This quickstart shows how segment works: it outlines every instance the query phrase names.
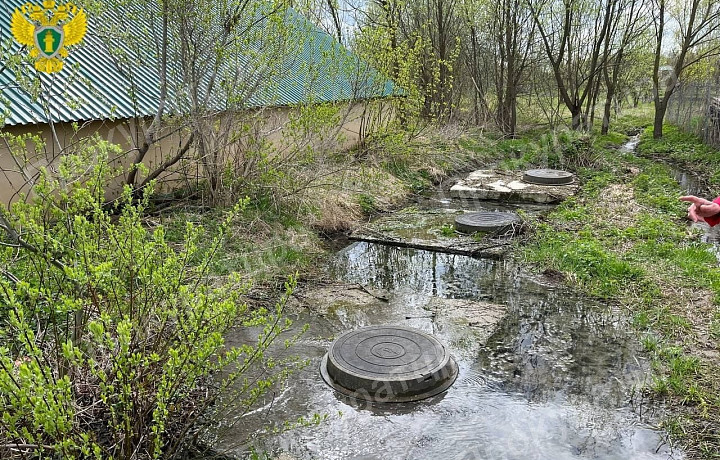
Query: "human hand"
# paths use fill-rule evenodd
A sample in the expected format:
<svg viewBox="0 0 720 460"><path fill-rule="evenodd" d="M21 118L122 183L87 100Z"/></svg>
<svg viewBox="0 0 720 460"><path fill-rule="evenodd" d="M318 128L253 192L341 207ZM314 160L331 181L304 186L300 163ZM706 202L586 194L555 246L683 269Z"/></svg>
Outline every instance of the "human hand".
<svg viewBox="0 0 720 460"><path fill-rule="evenodd" d="M720 213L720 204L715 203L706 199L694 196L684 196L679 198L682 201L690 202L691 204L688 208L688 217L694 222L705 221L705 217L713 216Z"/></svg>

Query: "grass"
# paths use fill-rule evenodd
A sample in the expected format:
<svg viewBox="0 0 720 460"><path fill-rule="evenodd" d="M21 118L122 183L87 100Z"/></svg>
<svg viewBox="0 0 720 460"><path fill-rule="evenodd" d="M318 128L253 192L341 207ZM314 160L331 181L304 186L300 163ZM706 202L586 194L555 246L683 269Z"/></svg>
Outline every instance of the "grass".
<svg viewBox="0 0 720 460"><path fill-rule="evenodd" d="M665 124L663 128L663 139L652 139L652 128L648 127L643 133L642 139L638 147L639 153L645 157L665 159L695 173L699 176L705 178L710 186L716 187L720 186L720 151L702 143L700 139L693 134L684 132L675 125Z"/></svg>
<svg viewBox="0 0 720 460"><path fill-rule="evenodd" d="M247 278L260 283L276 279L284 279L297 271L302 271L323 255L323 251L318 236L299 222L291 215L277 214L250 205L236 218L228 236L210 268L210 273L214 276L221 277L237 272L241 273ZM182 242L186 223L191 222L213 232L219 225L224 216L220 210L211 210L204 212L190 211L184 210L160 218L165 228L168 241L178 243ZM211 247L212 241L199 242Z"/></svg>
<svg viewBox="0 0 720 460"><path fill-rule="evenodd" d="M456 231L453 225L449 224L443 224L440 228L440 234L445 237L452 237L456 236Z"/></svg>
<svg viewBox="0 0 720 460"><path fill-rule="evenodd" d="M641 156L620 153L606 146L605 141L622 140L620 136L593 141L594 148L603 148L603 164L596 170L585 174L582 192L556 208L543 223L535 223L529 241L517 250L517 257L526 262L563 271L569 283L574 283L589 294L618 301L631 313L633 327L639 332L642 345L651 357L653 374L649 390L658 397L665 398L675 415L665 421L664 426L674 438L685 443L690 458L718 458L720 454L720 311L720 266L709 245L700 242L698 234L689 231L684 217L686 205L677 200L682 193L668 166L657 162L659 158L687 161L703 160L704 164L720 164L720 153L709 150L694 138L667 128L668 136L661 141L648 140L648 130L643 133Z"/></svg>

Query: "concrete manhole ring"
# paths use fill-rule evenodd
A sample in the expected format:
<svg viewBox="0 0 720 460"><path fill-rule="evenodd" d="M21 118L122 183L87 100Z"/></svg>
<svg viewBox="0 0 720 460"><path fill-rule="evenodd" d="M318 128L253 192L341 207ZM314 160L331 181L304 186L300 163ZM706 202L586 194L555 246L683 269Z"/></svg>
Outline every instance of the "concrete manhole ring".
<svg viewBox="0 0 720 460"><path fill-rule="evenodd" d="M407 402L425 399L443 392L453 384L458 374L458 366L444 346L434 337L414 328L399 326L369 326L345 333L335 340L321 362L321 374L324 381L330 386L341 393L354 398L377 402Z"/></svg>
<svg viewBox="0 0 720 460"><path fill-rule="evenodd" d="M523 181L529 183L539 185L567 185L573 183L573 175L566 171L551 169L534 169L525 171L523 178Z"/></svg>
<svg viewBox="0 0 720 460"><path fill-rule="evenodd" d="M510 212L475 212L462 214L455 218L455 229L464 233L487 232L504 232L510 230L515 225L520 224L521 220L517 214Z"/></svg>

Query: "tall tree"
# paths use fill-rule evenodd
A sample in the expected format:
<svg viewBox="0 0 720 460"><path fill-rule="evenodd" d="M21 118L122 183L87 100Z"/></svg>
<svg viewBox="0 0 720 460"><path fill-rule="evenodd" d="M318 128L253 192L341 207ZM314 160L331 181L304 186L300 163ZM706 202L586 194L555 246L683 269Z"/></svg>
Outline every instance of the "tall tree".
<svg viewBox="0 0 720 460"><path fill-rule="evenodd" d="M684 1L662 0L653 0L654 10L655 52L652 77L654 105L655 109L653 131L653 138L661 138L663 134L663 124L669 100L678 86L682 74L690 66L700 61L720 54L720 3L714 0L688 0ZM676 39L676 47L669 61L671 70L669 74L665 74L663 66L666 30L671 21L677 24Z"/></svg>
<svg viewBox="0 0 720 460"><path fill-rule="evenodd" d="M472 116L474 124L478 125L490 115L490 109L486 97L488 89L485 80L488 79L485 65L486 57L490 54L487 44L491 42L487 37L487 32L484 27L487 23L487 13L482 2L471 0L461 2L461 12L464 23L465 38L462 42L462 52L466 71L464 76L468 81L472 102Z"/></svg>
<svg viewBox="0 0 720 460"><path fill-rule="evenodd" d="M648 9L649 3L645 0L620 0L618 5L619 17L611 31L609 38L606 42L604 64L602 71L606 92L603 114L601 133L606 135L609 130L612 106L615 100L619 81L623 69L626 65L627 56L636 49L643 46L647 43L645 31L651 20Z"/></svg>

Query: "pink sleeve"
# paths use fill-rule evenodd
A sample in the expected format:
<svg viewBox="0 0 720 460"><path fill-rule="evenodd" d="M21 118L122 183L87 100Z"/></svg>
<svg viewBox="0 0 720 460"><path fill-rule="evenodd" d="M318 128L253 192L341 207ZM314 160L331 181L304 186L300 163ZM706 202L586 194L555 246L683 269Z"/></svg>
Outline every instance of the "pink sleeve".
<svg viewBox="0 0 720 460"><path fill-rule="evenodd" d="M704 220L712 227L713 227L719 223L720 223L720 213L714 215L709 217L705 217ZM713 200L713 204L714 203L720 204L720 197L718 197Z"/></svg>

